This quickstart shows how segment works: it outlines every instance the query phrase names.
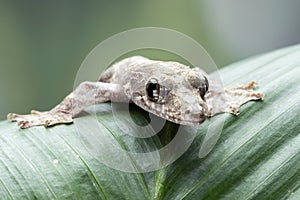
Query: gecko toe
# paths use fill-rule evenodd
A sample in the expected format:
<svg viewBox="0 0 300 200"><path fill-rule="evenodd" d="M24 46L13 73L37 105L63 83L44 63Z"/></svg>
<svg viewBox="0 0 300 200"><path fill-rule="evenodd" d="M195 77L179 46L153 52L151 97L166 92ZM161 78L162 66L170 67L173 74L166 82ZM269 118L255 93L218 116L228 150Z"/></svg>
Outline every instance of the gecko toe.
<svg viewBox="0 0 300 200"><path fill-rule="evenodd" d="M18 115L14 113L10 113L7 115L7 119L12 121L16 121L16 118L20 115Z"/></svg>
<svg viewBox="0 0 300 200"><path fill-rule="evenodd" d="M246 89L250 90L254 88L259 84L255 81L251 81L251 82L246 85L245 84L245 89Z"/></svg>
<svg viewBox="0 0 300 200"><path fill-rule="evenodd" d="M53 126L53 120L48 120L50 119L46 120L45 121L44 125L47 127L51 126L52 124ZM55 123L54 122L54 124L55 124Z"/></svg>
<svg viewBox="0 0 300 200"><path fill-rule="evenodd" d="M41 112L36 110L31 110L30 114L34 115L38 115L42 113Z"/></svg>
<svg viewBox="0 0 300 200"><path fill-rule="evenodd" d="M54 119L48 119L44 121L44 126L47 127L54 126L54 125L63 123L65 122Z"/></svg>
<svg viewBox="0 0 300 200"><path fill-rule="evenodd" d="M30 126L30 125L29 121L23 120L18 122L18 126L23 129L31 127Z"/></svg>
<svg viewBox="0 0 300 200"><path fill-rule="evenodd" d="M258 99L264 100L262 99L264 99L264 95L261 93L253 93L253 97L254 96Z"/></svg>
<svg viewBox="0 0 300 200"><path fill-rule="evenodd" d="M228 111L226 111L236 116L239 115L239 107L240 109L239 105L229 105L228 107Z"/></svg>

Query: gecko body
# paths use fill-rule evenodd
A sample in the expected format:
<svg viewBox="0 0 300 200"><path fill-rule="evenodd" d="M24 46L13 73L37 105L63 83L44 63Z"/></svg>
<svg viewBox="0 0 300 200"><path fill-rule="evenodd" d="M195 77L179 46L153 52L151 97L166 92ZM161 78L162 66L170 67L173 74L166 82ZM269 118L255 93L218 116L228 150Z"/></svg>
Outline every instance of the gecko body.
<svg viewBox="0 0 300 200"><path fill-rule="evenodd" d="M202 123L207 117L211 117L217 114L226 112L234 114L237 114L240 106L248 101L262 99L263 94L252 91L257 82L251 82L247 84L225 89L214 81L209 75L198 67L192 68L176 62L168 62L148 59L140 56L133 56L120 61L114 64L101 75L98 82L83 82L59 104L49 111L41 112L33 110L29 115L21 115L12 113L8 114L8 119L18 122L19 126L23 128L39 125L51 126L57 124L73 122L73 118L88 106L109 101L115 102L134 103L145 110L175 123L187 125L197 125Z"/></svg>

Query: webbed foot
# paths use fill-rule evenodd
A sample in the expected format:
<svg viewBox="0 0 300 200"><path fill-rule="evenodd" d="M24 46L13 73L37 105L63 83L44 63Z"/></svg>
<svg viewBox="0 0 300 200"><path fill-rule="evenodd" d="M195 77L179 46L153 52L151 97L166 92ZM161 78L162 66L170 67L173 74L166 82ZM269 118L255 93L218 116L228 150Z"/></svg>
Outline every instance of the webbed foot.
<svg viewBox="0 0 300 200"><path fill-rule="evenodd" d="M72 115L68 113L59 112L57 111L55 112L51 111L41 112L33 110L32 109L31 114L25 115L21 115L13 113L9 113L7 116L8 121L9 120L18 122L18 126L21 128L28 128L32 126L36 126L43 125L47 127L52 126L56 124L64 124L71 123L73 122Z"/></svg>
<svg viewBox="0 0 300 200"><path fill-rule="evenodd" d="M238 115L240 106L252 100L261 100L265 97L262 93L256 92L253 89L256 87L257 83L256 81L253 81L249 83L244 85L234 86L236 87L225 88L223 93L219 93L211 90L211 94L207 100L208 105L209 109L209 115L207 116L211 117L219 113L225 113L223 112L230 113L236 115Z"/></svg>
<svg viewBox="0 0 300 200"><path fill-rule="evenodd" d="M227 110L226 111L235 115L237 115L239 112L239 107L249 101L254 100L263 100L264 96L262 93L256 92L253 89L258 85L256 81L253 81L249 83L244 85L241 85L230 88L225 89L226 99L227 106Z"/></svg>

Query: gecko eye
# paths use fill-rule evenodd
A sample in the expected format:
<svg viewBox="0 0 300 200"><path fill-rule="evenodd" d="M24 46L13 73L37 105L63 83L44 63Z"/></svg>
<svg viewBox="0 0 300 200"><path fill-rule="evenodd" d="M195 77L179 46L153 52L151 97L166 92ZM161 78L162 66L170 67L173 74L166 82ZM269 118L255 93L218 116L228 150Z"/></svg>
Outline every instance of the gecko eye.
<svg viewBox="0 0 300 200"><path fill-rule="evenodd" d="M194 89L198 90L201 98L205 101L204 97L206 93L208 90L209 85L208 80L204 75L199 76L201 75L199 75L191 74L187 76L187 79L188 81Z"/></svg>
<svg viewBox="0 0 300 200"><path fill-rule="evenodd" d="M205 100L204 97L207 91L208 91L209 83L206 77L204 75L204 81L200 81L200 84L199 89L200 95L203 100Z"/></svg>
<svg viewBox="0 0 300 200"><path fill-rule="evenodd" d="M151 78L148 82L146 86L146 92L149 99L150 100L154 102L163 103L165 102L169 91L171 91L168 88L163 86L159 84L157 80L153 78Z"/></svg>

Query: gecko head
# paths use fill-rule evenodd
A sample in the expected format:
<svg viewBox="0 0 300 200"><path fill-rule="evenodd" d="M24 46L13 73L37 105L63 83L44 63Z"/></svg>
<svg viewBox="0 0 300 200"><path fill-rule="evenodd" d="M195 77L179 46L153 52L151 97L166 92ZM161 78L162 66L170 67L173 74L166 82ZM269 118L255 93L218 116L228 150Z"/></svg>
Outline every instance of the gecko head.
<svg viewBox="0 0 300 200"><path fill-rule="evenodd" d="M132 101L145 110L175 123L187 125L197 125L203 122L207 116L208 108L205 99L205 95L208 90L209 84L205 75L189 68L182 70L173 70L172 73L164 68L161 68L162 70L156 73L151 73L151 76L145 77L141 77L138 79L132 79L136 83L132 84L131 83ZM137 85L140 87L133 87ZM136 81L139 81L138 85Z"/></svg>

